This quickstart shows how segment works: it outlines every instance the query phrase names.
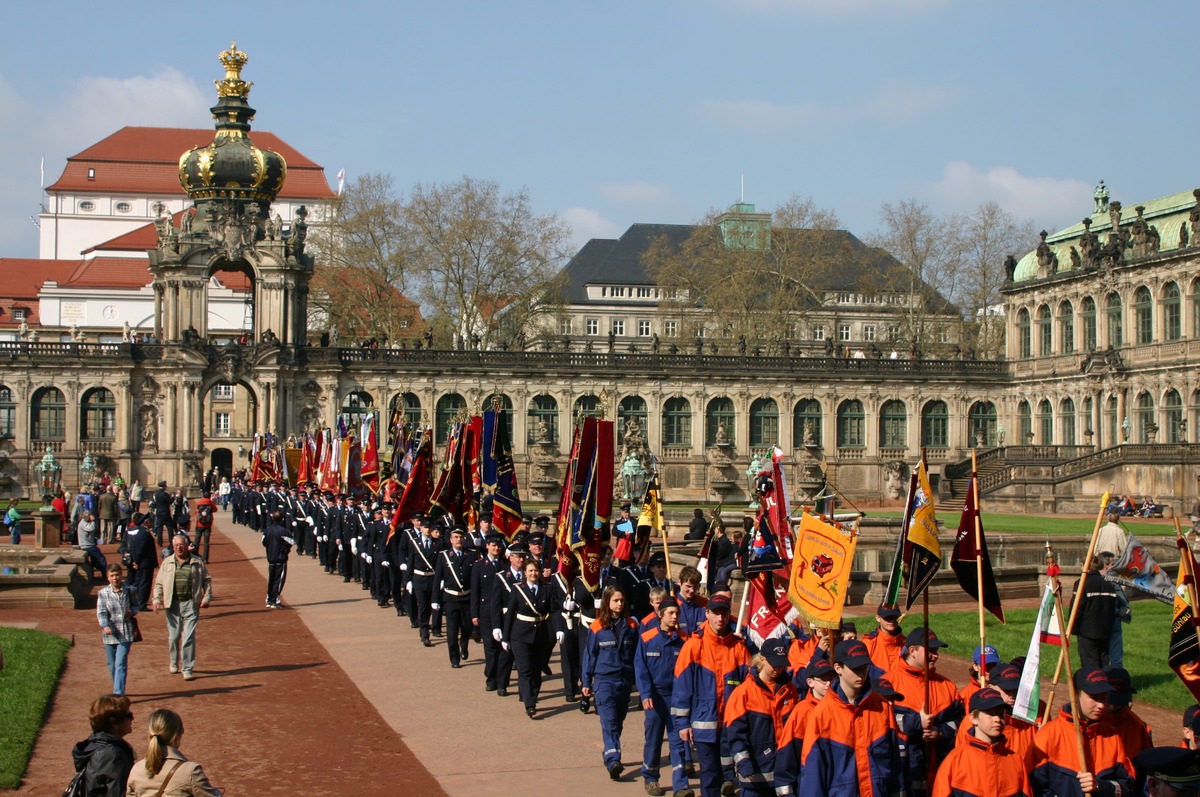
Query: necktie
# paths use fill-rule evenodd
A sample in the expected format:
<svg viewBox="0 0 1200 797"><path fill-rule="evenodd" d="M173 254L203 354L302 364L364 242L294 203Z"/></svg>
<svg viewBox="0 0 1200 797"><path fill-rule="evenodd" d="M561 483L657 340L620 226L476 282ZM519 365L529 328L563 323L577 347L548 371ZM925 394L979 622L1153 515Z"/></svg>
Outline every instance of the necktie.
<svg viewBox="0 0 1200 797"><path fill-rule="evenodd" d="M538 588L536 585L532 585L530 589L534 597L536 597L538 592Z"/></svg>

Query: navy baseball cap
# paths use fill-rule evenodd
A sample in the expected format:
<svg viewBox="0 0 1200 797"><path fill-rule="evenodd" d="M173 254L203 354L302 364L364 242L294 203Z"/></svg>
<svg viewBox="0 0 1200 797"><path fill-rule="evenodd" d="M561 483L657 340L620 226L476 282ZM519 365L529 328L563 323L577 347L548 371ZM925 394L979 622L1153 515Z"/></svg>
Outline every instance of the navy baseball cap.
<svg viewBox="0 0 1200 797"><path fill-rule="evenodd" d="M926 627L920 627L911 631L907 636L905 642L905 647L926 646ZM948 647L947 643L941 641L936 635L932 629L928 629L928 649L934 649Z"/></svg>
<svg viewBox="0 0 1200 797"><path fill-rule="evenodd" d="M1005 665L994 669L988 679L990 684L1000 689L1011 692L1019 688L1022 673L1020 669L1012 665Z"/></svg>
<svg viewBox="0 0 1200 797"><path fill-rule="evenodd" d="M837 664L842 664L851 668L855 668L869 664L871 660L865 644L859 640L846 640L838 643L834 650L833 662Z"/></svg>
<svg viewBox="0 0 1200 797"><path fill-rule="evenodd" d="M1083 667L1074 674L1075 689L1095 696L1102 695L1107 695L1112 692L1112 686L1108 677L1102 669L1094 667Z"/></svg>
<svg viewBox="0 0 1200 797"><path fill-rule="evenodd" d="M730 612L731 603L729 596L724 593L719 593L712 596L708 601L707 610L715 612L720 611Z"/></svg>
<svg viewBox="0 0 1200 797"><path fill-rule="evenodd" d="M876 615L883 619L891 621L898 620L901 616L901 611L896 607L881 605L876 609Z"/></svg>
<svg viewBox="0 0 1200 797"><path fill-rule="evenodd" d="M1009 709L1008 705L1003 695L997 689L990 687L985 687L976 691L971 697L969 703L969 711L982 711L986 712L998 709Z"/></svg>
<svg viewBox="0 0 1200 797"><path fill-rule="evenodd" d="M894 702L904 700L905 696L897 691L886 676L880 676L872 682L872 689L881 697L886 700Z"/></svg>
<svg viewBox="0 0 1200 797"><path fill-rule="evenodd" d="M814 658L810 662L802 671L802 676L806 681L808 678L827 679L832 679L836 674L836 672L828 660L824 658Z"/></svg>
<svg viewBox="0 0 1200 797"><path fill-rule="evenodd" d="M760 649L761 654L767 662L772 667L776 669L783 669L787 667L789 663L788 658L788 642L779 638L773 638L765 641Z"/></svg>

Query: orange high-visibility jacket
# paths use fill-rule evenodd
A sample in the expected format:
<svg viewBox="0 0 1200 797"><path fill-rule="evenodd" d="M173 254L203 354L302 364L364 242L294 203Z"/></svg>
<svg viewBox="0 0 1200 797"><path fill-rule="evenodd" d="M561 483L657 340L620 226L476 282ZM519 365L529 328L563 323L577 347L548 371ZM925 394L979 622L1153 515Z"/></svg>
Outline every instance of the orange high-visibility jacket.
<svg viewBox="0 0 1200 797"><path fill-rule="evenodd" d="M742 637L732 633L718 636L706 625L685 642L676 663L675 680L671 703L671 714L676 730L692 729L695 741L706 743L718 743L725 705L733 690L744 681L749 667L750 655Z"/></svg>
<svg viewBox="0 0 1200 797"><path fill-rule="evenodd" d="M1037 732L1029 766L1031 784L1037 797L1052 794L1062 797L1084 797L1077 778L1080 767L1070 707L1063 707L1055 718L1048 722ZM1089 772L1095 776L1097 781L1096 797L1129 797L1134 794L1133 766L1126 752L1121 736L1111 723L1102 719L1096 722L1083 721L1082 728Z"/></svg>
<svg viewBox="0 0 1200 797"><path fill-rule="evenodd" d="M796 706L797 694L794 685L785 680L770 684L763 683L757 672L752 671L744 682L732 692L724 712L725 736L739 782L744 785L755 784L774 784L776 753L784 722Z"/></svg>
<svg viewBox="0 0 1200 797"><path fill-rule="evenodd" d="M839 683L835 681L830 691L809 714L805 727L799 797L896 797L904 792L904 774L902 770L897 727L891 704L869 689L853 704L847 702Z"/></svg>
<svg viewBox="0 0 1200 797"><path fill-rule="evenodd" d="M1009 748L1003 739L994 745L979 739L972 734L967 739L956 746L938 767L931 797L1033 797L1025 763L1018 754Z"/></svg>

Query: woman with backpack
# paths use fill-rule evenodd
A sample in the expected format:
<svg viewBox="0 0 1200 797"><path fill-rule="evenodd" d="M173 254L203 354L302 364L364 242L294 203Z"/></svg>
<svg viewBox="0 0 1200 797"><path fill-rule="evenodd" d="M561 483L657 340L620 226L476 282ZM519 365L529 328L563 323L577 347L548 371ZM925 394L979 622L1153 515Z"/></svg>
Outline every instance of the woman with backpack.
<svg viewBox="0 0 1200 797"><path fill-rule="evenodd" d="M187 535L191 521L190 505L184 493L183 488L179 488L176 492L171 507L171 515L176 529Z"/></svg>
<svg viewBox="0 0 1200 797"><path fill-rule="evenodd" d="M21 515L17 508L18 498L10 498L8 506L3 521L8 528L12 545L19 545L21 541L21 532L20 527Z"/></svg>
<svg viewBox="0 0 1200 797"><path fill-rule="evenodd" d="M133 749L124 738L132 732L133 715L128 697L117 695L106 695L99 698L92 704L89 715L92 734L73 748L72 756L77 774L66 794L82 797L124 797L135 758Z"/></svg>

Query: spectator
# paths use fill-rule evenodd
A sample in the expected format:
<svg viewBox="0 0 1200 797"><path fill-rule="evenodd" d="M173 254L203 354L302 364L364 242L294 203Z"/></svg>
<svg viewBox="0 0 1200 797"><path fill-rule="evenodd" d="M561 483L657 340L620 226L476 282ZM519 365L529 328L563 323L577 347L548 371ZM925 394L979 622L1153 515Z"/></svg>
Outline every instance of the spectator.
<svg viewBox="0 0 1200 797"><path fill-rule="evenodd" d="M141 512L141 503L143 499L143 489L139 480L135 479L129 489L129 498L133 506L133 512Z"/></svg>
<svg viewBox="0 0 1200 797"><path fill-rule="evenodd" d="M1119 523L1119 515L1113 511L1106 515L1106 522L1097 533L1095 551L1096 555L1103 552L1111 553L1114 557L1118 557L1123 553L1128 541L1127 535L1124 529Z"/></svg>
<svg viewBox="0 0 1200 797"><path fill-rule="evenodd" d="M688 531L685 536L685 539L690 541L701 540L706 536L709 525L708 521L706 521L700 508L695 508L693 517L689 523Z"/></svg>
<svg viewBox="0 0 1200 797"><path fill-rule="evenodd" d="M64 529L68 528L67 501L65 495L62 490L58 490L51 502L51 507L59 513L60 517L61 528Z"/></svg>
<svg viewBox="0 0 1200 797"><path fill-rule="evenodd" d="M108 585L100 590L97 596L97 617L102 633L108 667L113 683L113 695L124 695L127 676L128 655L135 635L135 618L139 609L136 592L132 585L125 583L122 567L115 562L107 566Z"/></svg>
<svg viewBox="0 0 1200 797"><path fill-rule="evenodd" d="M200 609L208 606L211 596L211 579L204 562L198 557L191 555L187 535L177 533L172 540L173 556L167 558L162 564L155 582L152 609L156 611L161 605L166 611L170 660L169 669L172 674L182 669L184 680L194 680L195 635Z"/></svg>
<svg viewBox="0 0 1200 797"><path fill-rule="evenodd" d="M196 525L194 545L194 550L207 564L209 557L211 532L217 507L215 502L211 498L211 492L205 491L197 502L196 507Z"/></svg>
<svg viewBox="0 0 1200 797"><path fill-rule="evenodd" d="M151 797L158 795L169 797L222 797L222 792L210 783L206 774L198 763L191 762L178 750L184 731L182 720L176 713L167 709L158 709L150 715L148 726L149 737L146 757L135 764L130 774L127 794L131 797Z"/></svg>
<svg viewBox="0 0 1200 797"><path fill-rule="evenodd" d="M21 535L20 524L21 518L19 510L17 508L18 498L10 498L8 506L3 521L10 534L10 540L12 545L19 545L21 541Z"/></svg>
<svg viewBox="0 0 1200 797"><path fill-rule="evenodd" d="M158 488L150 498L150 509L153 514L154 522L154 534L157 546L162 547L164 543L163 534L164 527L173 534L174 528L172 514L172 497L166 490L167 482L163 480L158 483Z"/></svg>
<svg viewBox="0 0 1200 797"><path fill-rule="evenodd" d="M103 574L107 571L107 561L98 546L98 536L97 524L95 516L91 511L87 511L77 526L78 546L84 554L86 563Z"/></svg>
<svg viewBox="0 0 1200 797"><path fill-rule="evenodd" d="M1112 561L1111 554L1106 553L1092 558L1086 578L1076 584L1076 589L1083 590L1078 606L1078 612L1073 632L1077 637L1081 665L1085 668L1091 667L1100 668L1110 664L1109 639L1112 634L1118 599L1116 586L1104 578L1102 573Z"/></svg>
<svg viewBox="0 0 1200 797"><path fill-rule="evenodd" d="M99 540L104 544L112 544L115 540L118 515L117 508L118 497L112 488L108 488L101 493L97 501L97 514L100 524L100 531Z"/></svg>
<svg viewBox="0 0 1200 797"><path fill-rule="evenodd" d="M191 511L190 504L184 493L183 487L176 490L172 499L171 510L171 514L175 531L187 534L190 528L191 522Z"/></svg>
<svg viewBox="0 0 1200 797"><path fill-rule="evenodd" d="M228 508L232 487L227 477L222 477L220 483L218 490L220 505L223 511L228 511Z"/></svg>
<svg viewBox="0 0 1200 797"><path fill-rule="evenodd" d="M134 764L134 750L124 738L132 732L133 715L128 698L120 695L107 695L99 698L91 706L89 720L92 731L90 736L75 745L72 755L76 772L84 771L84 793L88 797L125 797L128 777Z"/></svg>
<svg viewBox="0 0 1200 797"><path fill-rule="evenodd" d="M127 533L125 543L125 562L130 569L129 578L137 596L138 611L148 609L154 575L158 560L157 549L152 536L151 525L152 519L149 514L134 514L133 523Z"/></svg>
<svg viewBox="0 0 1200 797"><path fill-rule="evenodd" d="M117 515L116 538L119 541L123 540L134 510L132 502L125 490L120 490L117 503Z"/></svg>

